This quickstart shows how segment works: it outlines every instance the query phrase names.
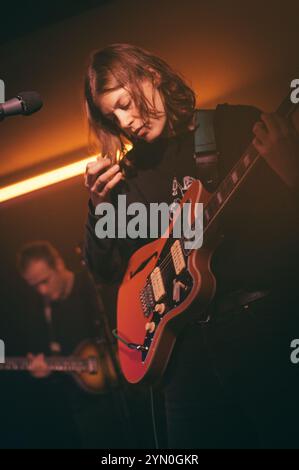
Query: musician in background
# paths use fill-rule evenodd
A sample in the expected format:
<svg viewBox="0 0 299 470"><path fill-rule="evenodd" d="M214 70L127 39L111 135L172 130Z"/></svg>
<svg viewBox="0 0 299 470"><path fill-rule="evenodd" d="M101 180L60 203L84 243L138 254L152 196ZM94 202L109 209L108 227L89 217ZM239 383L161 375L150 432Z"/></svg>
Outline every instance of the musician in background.
<svg viewBox="0 0 299 470"><path fill-rule="evenodd" d="M23 333L26 337L29 352L28 356L31 360L30 371L33 377L43 379L38 388L44 397L42 419L37 435L45 433L45 445L52 447L71 447L96 448L127 447L126 435L122 431L123 423L122 410L116 406L114 397L110 390L105 389L101 395L91 395L80 389L73 379L65 374L50 372L44 356L55 355L70 356L83 340L105 341L102 317L104 308L100 297L95 293L95 288L86 272L73 273L66 267L63 259L56 249L47 241L36 241L24 245L17 256L17 264L19 272L28 285L37 292L37 314L32 319L32 311L24 321Z"/></svg>
<svg viewBox="0 0 299 470"><path fill-rule="evenodd" d="M210 307L210 322L193 322L180 333L166 373L164 388L170 448L299 447L297 424L299 420L298 395L299 391L298 370L290 361L290 341L299 336L298 301L298 227L299 135L290 122L276 114L262 114L256 107L219 105L214 112L212 124L217 146L196 163L194 158L195 108L195 93L186 82L162 59L138 47L125 44L114 44L92 54L86 76L85 89L87 115L101 155L110 157L88 163L84 182L90 193L85 252L89 267L101 280L121 280L131 254L150 240L138 238L101 239L96 236L95 227L100 217L94 210L102 202L111 202L117 212L117 195L127 195L127 204L141 202L145 204L165 202L169 205L181 199L193 178L199 178L208 191L213 192L232 169L251 141L262 156L234 199L218 220L219 231L223 241L215 251L211 266L217 281L216 297ZM123 157L128 140L134 145L126 156L122 171L116 157L119 151ZM128 310L128 322L134 320Z"/></svg>

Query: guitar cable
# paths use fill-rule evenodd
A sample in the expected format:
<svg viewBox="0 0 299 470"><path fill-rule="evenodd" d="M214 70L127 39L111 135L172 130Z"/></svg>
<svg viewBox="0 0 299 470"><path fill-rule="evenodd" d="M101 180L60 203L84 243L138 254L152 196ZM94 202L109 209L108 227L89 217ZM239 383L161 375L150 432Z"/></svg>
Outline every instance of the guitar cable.
<svg viewBox="0 0 299 470"><path fill-rule="evenodd" d="M152 419L153 433L155 445L155 449L158 450L160 449L159 445L156 418L154 402L154 392L153 387L150 387L150 394L151 412Z"/></svg>
<svg viewBox="0 0 299 470"><path fill-rule="evenodd" d="M138 344L126 341L124 338L120 337L117 333L117 329L113 329L112 332L113 336L117 339L123 343L129 348L134 350L138 350L143 351L143 352L148 350L148 347L141 345L143 344Z"/></svg>

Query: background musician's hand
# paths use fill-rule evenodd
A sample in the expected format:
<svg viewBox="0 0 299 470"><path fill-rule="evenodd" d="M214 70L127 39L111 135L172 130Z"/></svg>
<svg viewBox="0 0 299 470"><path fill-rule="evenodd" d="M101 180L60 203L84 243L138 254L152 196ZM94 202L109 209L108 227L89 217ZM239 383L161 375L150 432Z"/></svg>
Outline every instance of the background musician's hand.
<svg viewBox="0 0 299 470"><path fill-rule="evenodd" d="M32 376L36 378L42 378L47 377L50 373L51 372L45 360L44 354L39 354L35 356L33 354L29 353L26 357L30 360L30 364L28 368L28 369Z"/></svg>
<svg viewBox="0 0 299 470"><path fill-rule="evenodd" d="M85 184L89 191L91 200L95 208L99 203L108 201L110 197L110 192L113 187L117 185L119 181L123 178L119 165L116 164L111 167L111 162L109 158L94 161L87 164L84 180Z"/></svg>

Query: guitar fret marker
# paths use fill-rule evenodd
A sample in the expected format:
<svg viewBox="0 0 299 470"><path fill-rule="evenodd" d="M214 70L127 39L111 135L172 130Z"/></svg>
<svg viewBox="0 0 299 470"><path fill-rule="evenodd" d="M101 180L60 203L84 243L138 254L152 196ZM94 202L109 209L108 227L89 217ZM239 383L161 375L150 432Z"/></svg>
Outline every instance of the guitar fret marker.
<svg viewBox="0 0 299 470"><path fill-rule="evenodd" d="M222 200L222 196L220 192L217 192L217 198L219 203L221 204L223 199Z"/></svg>
<svg viewBox="0 0 299 470"><path fill-rule="evenodd" d="M236 184L238 180L239 179L236 171L234 171L231 176L233 183Z"/></svg>
<svg viewBox="0 0 299 470"><path fill-rule="evenodd" d="M250 159L249 154L246 154L243 160L244 164L246 168L248 167L250 163Z"/></svg>

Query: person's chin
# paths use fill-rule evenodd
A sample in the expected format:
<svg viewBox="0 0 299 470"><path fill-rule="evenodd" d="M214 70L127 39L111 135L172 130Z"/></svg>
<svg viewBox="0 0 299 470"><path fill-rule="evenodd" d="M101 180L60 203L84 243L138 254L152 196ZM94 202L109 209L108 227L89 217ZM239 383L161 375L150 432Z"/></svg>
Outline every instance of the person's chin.
<svg viewBox="0 0 299 470"><path fill-rule="evenodd" d="M143 137L144 140L149 143L153 142L160 137L161 133L158 131L154 129L150 129Z"/></svg>

